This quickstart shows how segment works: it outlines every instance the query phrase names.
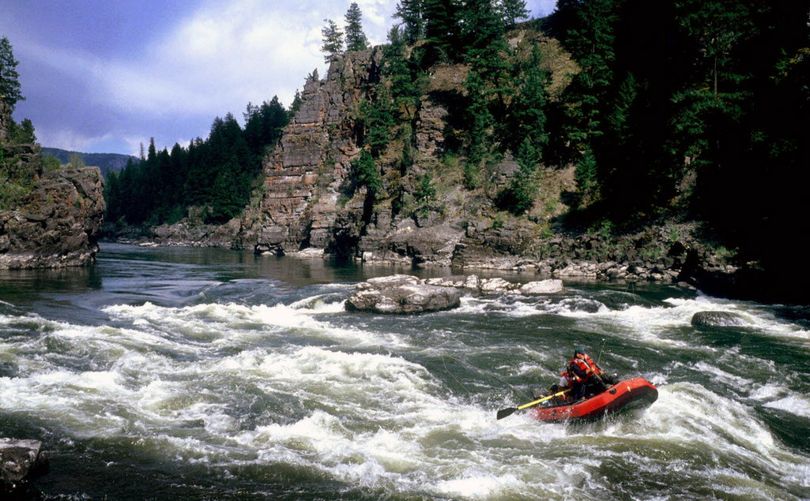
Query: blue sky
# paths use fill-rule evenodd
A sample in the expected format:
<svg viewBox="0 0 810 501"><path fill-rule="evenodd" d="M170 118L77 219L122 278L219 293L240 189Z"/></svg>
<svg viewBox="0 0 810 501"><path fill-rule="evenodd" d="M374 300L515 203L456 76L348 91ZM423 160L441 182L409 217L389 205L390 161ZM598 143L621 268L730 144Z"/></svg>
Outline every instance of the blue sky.
<svg viewBox="0 0 810 501"><path fill-rule="evenodd" d="M154 137L158 148L187 143L193 137L206 137L213 118L231 112L239 119L248 102L259 103L277 95L286 106L314 68L324 75L320 30L326 17L341 23L351 1L279 0L186 0L182 1L124 0L0 0L0 36L8 37L13 46L25 100L17 104L15 119L30 118L34 123L40 143L47 146L87 152L138 153L139 145ZM384 43L397 0L356 0L363 13L364 30L372 43ZM528 0L527 4L536 17L552 11L556 0Z"/></svg>

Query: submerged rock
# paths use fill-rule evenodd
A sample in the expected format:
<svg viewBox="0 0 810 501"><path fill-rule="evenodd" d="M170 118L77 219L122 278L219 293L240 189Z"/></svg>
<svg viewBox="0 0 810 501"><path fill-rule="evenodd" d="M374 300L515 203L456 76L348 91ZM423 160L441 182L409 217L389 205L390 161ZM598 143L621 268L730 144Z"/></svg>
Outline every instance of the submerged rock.
<svg viewBox="0 0 810 501"><path fill-rule="evenodd" d="M359 284L355 291L347 301L346 306L347 310L368 311L377 313L396 314L418 313L445 310L455 308L460 305L460 293L456 288L424 284L417 277L406 275L394 275L394 276L375 278Z"/></svg>
<svg viewBox="0 0 810 501"><path fill-rule="evenodd" d="M748 325L750 323L741 315L733 312L717 311L702 311L694 314L691 320L691 324L696 327L731 327Z"/></svg>
<svg viewBox="0 0 810 501"><path fill-rule="evenodd" d="M42 450L42 443L35 440L21 440L5 438L0 438L0 493L17 491L20 487L20 483L28 479L33 475L45 472L47 468L47 457Z"/></svg>

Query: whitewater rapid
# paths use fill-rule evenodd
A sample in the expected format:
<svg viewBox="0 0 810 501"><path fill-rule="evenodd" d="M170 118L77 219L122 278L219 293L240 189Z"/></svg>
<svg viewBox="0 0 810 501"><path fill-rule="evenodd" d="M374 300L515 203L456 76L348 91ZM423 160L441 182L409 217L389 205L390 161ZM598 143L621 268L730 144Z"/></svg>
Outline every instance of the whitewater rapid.
<svg viewBox="0 0 810 501"><path fill-rule="evenodd" d="M389 318L346 312L342 304L349 286L319 287L301 299L267 305L227 300L168 307L150 302L105 305L99 310L108 320L94 325L51 319L4 303L0 316L0 415L35 419L64 439L124 442L137 453L181 465L202 465L227 478L237 468L285 465L371 493L456 499L683 498L801 499L810 496L810 466L807 453L776 437L761 410L810 426L807 368L787 365L741 347L708 342L689 323L694 312L710 310L740 313L749 323L740 335L810 356L810 331L753 304L698 296L649 301L632 293L573 289L557 298L465 297L459 310L418 317ZM611 368L646 377L659 385L659 400L648 409L587 425L541 424L520 413L498 422L494 412L528 398L528 386L550 383L572 344L571 335L579 338Z"/></svg>

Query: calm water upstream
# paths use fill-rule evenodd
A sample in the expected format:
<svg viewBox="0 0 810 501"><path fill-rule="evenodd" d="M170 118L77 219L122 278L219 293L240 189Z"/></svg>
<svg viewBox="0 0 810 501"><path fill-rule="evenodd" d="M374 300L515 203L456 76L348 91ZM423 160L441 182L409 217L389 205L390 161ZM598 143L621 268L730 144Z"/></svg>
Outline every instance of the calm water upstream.
<svg viewBox="0 0 810 501"><path fill-rule="evenodd" d="M369 276L391 274L393 268L341 267L290 258L260 258L228 251L189 249L147 249L107 244L94 268L56 272L0 272L0 436L39 438L51 453L51 472L35 483L44 494L62 499L700 499L810 499L810 309L717 299L674 287L652 286L630 291L621 286L568 284L564 294L538 298L508 296L464 297L460 310L420 316L391 317L344 312L343 303L354 283ZM604 338L603 366L624 375L642 375L659 385L659 399L652 407L587 425L541 424L520 413L497 422L496 410L529 400L531 388L551 384L574 345L585 345L595 357ZM750 326L697 330L689 323L695 311L724 310L742 314Z"/></svg>

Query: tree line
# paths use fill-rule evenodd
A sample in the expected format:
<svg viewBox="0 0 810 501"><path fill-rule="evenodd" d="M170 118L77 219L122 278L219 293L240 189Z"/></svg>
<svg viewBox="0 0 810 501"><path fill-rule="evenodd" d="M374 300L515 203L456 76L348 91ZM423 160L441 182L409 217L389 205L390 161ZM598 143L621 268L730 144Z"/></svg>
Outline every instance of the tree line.
<svg viewBox="0 0 810 501"><path fill-rule="evenodd" d="M107 205L106 220L113 223L142 224L153 225L176 222L186 216L189 207L199 207L204 221L210 223L222 223L241 214L260 178L263 158L276 144L289 120L291 111L286 109L276 97L259 105L248 104L244 116L244 129L230 112L223 118L218 117L213 121L208 139L195 138L186 148L176 143L171 150L157 150L153 139L139 162L128 161L127 166L119 172L112 172L106 177L105 198Z"/></svg>

